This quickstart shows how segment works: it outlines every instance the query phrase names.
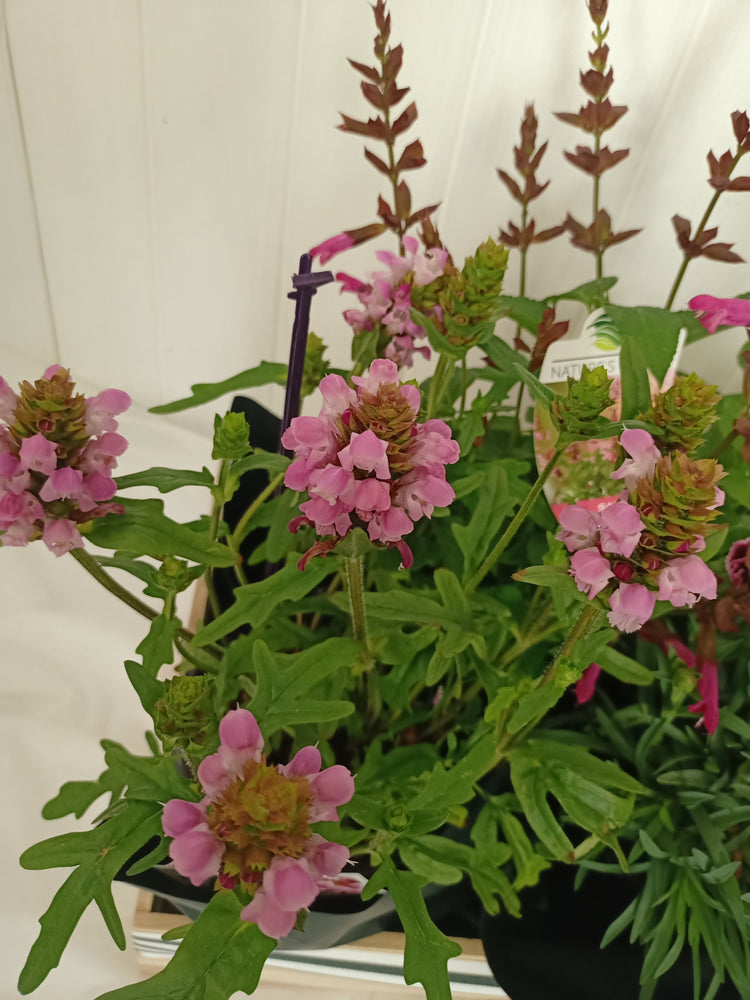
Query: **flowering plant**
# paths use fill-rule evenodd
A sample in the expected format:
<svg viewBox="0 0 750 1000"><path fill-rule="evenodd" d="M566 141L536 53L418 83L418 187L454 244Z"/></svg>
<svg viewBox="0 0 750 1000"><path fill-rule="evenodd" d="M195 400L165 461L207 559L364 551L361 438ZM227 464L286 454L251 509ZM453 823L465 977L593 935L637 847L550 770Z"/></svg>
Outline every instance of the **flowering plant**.
<svg viewBox="0 0 750 1000"><path fill-rule="evenodd" d="M166 865L210 897L168 967L151 981L107 993L110 999L251 993L279 938L303 936L316 906L337 893L390 894L406 935L404 974L435 1000L450 996L447 960L461 951L430 915L423 887L466 882L477 913L522 915L525 892L543 882L553 865L575 865L583 873L629 873L631 901L603 933L607 943L630 926L631 940L644 946L641 996L650 997L684 950L692 952L695 996L713 997L725 978L750 997L747 740L750 574L747 466L750 456L748 353L742 394L723 396L673 362L679 345L731 325L750 326L749 298L696 297L682 312L671 310L691 259L741 260L706 224L720 193L750 187L734 170L750 148L750 125L745 112L731 115L737 150L709 158L713 200L697 229L679 215L672 219L683 258L664 309L611 302L616 279L603 273L605 252L638 230L615 232L600 199L601 176L628 156L600 141L628 109L611 104L605 0L588 0L595 46L581 81L588 103L560 118L593 138L565 157L593 180L594 218L538 230L529 207L543 192L535 111L526 107L514 157L519 179L498 171L522 212L459 267L440 239L432 206L415 210L404 174L426 163L418 139L396 148L418 116L413 102L400 112L402 49L390 46L390 16L376 0L375 66L353 63L376 117L364 122L344 116L341 128L386 147L365 155L391 188L377 203L377 220L326 239L306 255L295 282L297 309L289 367L265 364L232 380L247 389L275 379L288 387L278 449L262 449L239 411L216 417L212 455L219 472L155 468L113 480L125 443L114 418L128 408L128 394L112 388L86 400L59 365L15 390L0 380L0 544L22 546L41 540L56 556L67 555L151 622L126 670L152 725L148 757L104 740L106 770L96 780L69 782L46 808L49 815L81 814L104 794L110 800L88 832L52 838L25 851L23 866L75 868L50 906L18 985L24 994L36 988L56 964L84 908L95 900L117 943L124 942L109 883ZM352 331L352 366L332 371L305 321L312 292L334 276L310 268L385 232L396 236L397 249L376 252L380 267L361 279L340 271L340 290L359 304L343 313ZM619 352L619 374L587 364L558 392L539 378L547 351L569 330L555 310L570 301L583 304ZM524 285L532 246L563 236L594 258L594 279L571 291L531 300ZM157 499L131 499L127 490L145 486L164 492L187 486L205 487L214 513L194 524L176 524ZM175 597L203 577L208 605L193 632L175 616ZM596 476L565 473L566 503L553 514L543 494L564 462L586 464L595 455ZM527 398L545 421L537 473L522 399ZM195 386L191 398L157 408L167 413L221 396L224 383ZM162 606L158 611L109 575L109 567L132 574ZM519 295L502 289L510 251L521 259ZM317 415L299 414L302 389L312 396ZM428 359L433 367L425 379L410 377Z"/></svg>

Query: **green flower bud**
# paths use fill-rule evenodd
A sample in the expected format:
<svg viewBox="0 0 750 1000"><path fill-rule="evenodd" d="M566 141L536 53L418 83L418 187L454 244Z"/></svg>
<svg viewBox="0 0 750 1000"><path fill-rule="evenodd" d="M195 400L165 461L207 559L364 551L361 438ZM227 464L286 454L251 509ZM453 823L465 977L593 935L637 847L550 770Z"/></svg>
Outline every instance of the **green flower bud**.
<svg viewBox="0 0 750 1000"><path fill-rule="evenodd" d="M579 379L568 378L568 390L566 395L561 396L552 403L550 411L562 431L578 436L597 437L596 423L602 414L613 402L609 393L612 379L608 377L606 369L602 365L591 369L584 365Z"/></svg>
<svg viewBox="0 0 750 1000"><path fill-rule="evenodd" d="M445 325L449 335L462 340L473 336L473 325L490 321L499 317L499 299L502 289L502 284L508 260L508 250L489 237L477 250L474 255L466 259L463 269L446 276L443 280L443 286L438 295L438 301L443 309Z"/></svg>
<svg viewBox="0 0 750 1000"><path fill-rule="evenodd" d="M163 745L166 753L170 753L177 748L181 749L191 758L195 757L198 761L218 748L219 743L218 720L213 711L213 685L209 676L184 676L180 675L165 681L164 695L156 704L155 730Z"/></svg>
<svg viewBox="0 0 750 1000"><path fill-rule="evenodd" d="M249 440L249 427L243 413L228 412L223 417L216 414L214 420L214 433L212 459L231 460L243 459L250 449Z"/></svg>
<svg viewBox="0 0 750 1000"><path fill-rule="evenodd" d="M641 417L659 428L659 433L653 433L655 442L662 451L682 450L689 453L693 452L702 444L706 430L717 418L716 408L721 398L715 385L707 385L696 373L677 377L673 386L667 391L656 396L650 410Z"/></svg>
<svg viewBox="0 0 750 1000"><path fill-rule="evenodd" d="M187 562L172 556L168 556L162 562L157 573L157 583L169 591L181 592L191 585L196 578L195 571L191 569Z"/></svg>

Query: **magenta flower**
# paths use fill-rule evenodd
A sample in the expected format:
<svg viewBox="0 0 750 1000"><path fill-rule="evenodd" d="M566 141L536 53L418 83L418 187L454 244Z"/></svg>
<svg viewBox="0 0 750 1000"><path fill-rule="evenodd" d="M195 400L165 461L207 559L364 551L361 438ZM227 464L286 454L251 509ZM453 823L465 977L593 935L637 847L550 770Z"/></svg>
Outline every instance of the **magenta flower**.
<svg viewBox="0 0 750 1000"><path fill-rule="evenodd" d="M660 453L651 435L646 431L639 429L627 429L620 435L620 443L624 449L631 457L625 460L610 476L614 479L624 479L627 490L633 490L641 478L652 478Z"/></svg>
<svg viewBox="0 0 750 1000"><path fill-rule="evenodd" d="M689 308L695 311L702 326L712 335L720 325L750 327L750 300L737 298L722 299L707 295L700 295L691 299L688 304Z"/></svg>
<svg viewBox="0 0 750 1000"><path fill-rule="evenodd" d="M219 726L220 744L218 752L202 760L197 773L205 797L198 803L175 799L165 803L162 819L163 831L172 839L169 850L175 868L196 886L216 877L218 891L238 890L250 899L241 912L241 919L256 923L264 934L278 938L292 931L300 911L309 907L319 892L342 870L349 857L348 849L311 831L310 823L338 820L337 808L350 800L355 790L351 773L341 765L321 769L321 753L311 745L300 750L288 765L268 765L263 754L263 737L254 716L248 710L238 709L226 713Z"/></svg>
<svg viewBox="0 0 750 1000"><path fill-rule="evenodd" d="M314 257L318 257L321 265L327 263L331 258L355 245L355 240L344 232L329 238L311 249L310 254Z"/></svg>
<svg viewBox="0 0 750 1000"><path fill-rule="evenodd" d="M586 594L591 600L606 587L613 574L610 564L601 554L596 547L578 550L572 555L570 573L573 577L579 590Z"/></svg>
<svg viewBox="0 0 750 1000"><path fill-rule="evenodd" d="M590 700L593 696L598 678L601 672L601 667L596 663L592 662L586 669L576 685L576 698L578 704L583 704Z"/></svg>
<svg viewBox="0 0 750 1000"><path fill-rule="evenodd" d="M115 432L117 421L113 418L130 406L130 397L120 390L108 389L89 399L77 394L67 369L52 364L33 385L23 382L18 396L0 378L0 419L6 423L0 427L0 546L23 546L40 538L57 557L84 544L78 527L95 517L122 511L121 505L110 503L117 490L111 471L118 465L116 459L127 447L127 440Z"/></svg>
<svg viewBox="0 0 750 1000"><path fill-rule="evenodd" d="M644 625L650 618L655 607L656 595L642 584L621 583L609 598L610 610L608 614L608 619L611 625L620 631L628 633L636 631Z"/></svg>
<svg viewBox="0 0 750 1000"><path fill-rule="evenodd" d="M699 598L715 599L717 595L717 582L714 574L698 555L694 554L672 560L661 569L658 579L659 585L658 596L659 600L669 600L674 607L692 607Z"/></svg>
<svg viewBox="0 0 750 1000"><path fill-rule="evenodd" d="M599 543L603 552L630 557L637 546L645 526L640 517L637 508L627 502L619 501L603 509L599 514Z"/></svg>
<svg viewBox="0 0 750 1000"><path fill-rule="evenodd" d="M315 544L300 560L301 569L313 555L327 552L354 527L365 528L371 541L399 549L404 567L412 564L413 556L404 539L421 517L431 517L436 507L447 507L456 495L446 479L445 466L457 462L460 451L445 421L433 419L419 425L416 419L421 403L421 394L414 385L399 383L397 364L387 359L376 359L364 374L352 378L356 388L352 390L340 375L327 375L320 384L324 402L318 417L295 417L281 439L284 447L296 453L285 475L285 484L291 489L308 492L309 499L299 504L303 517L292 519L290 530L296 531L302 523L312 526L323 541Z"/></svg>
<svg viewBox="0 0 750 1000"><path fill-rule="evenodd" d="M697 725L704 724L707 732L711 735L719 725L719 700L717 663L703 661L700 667L700 676L697 683L698 692L701 696L701 701L688 706L688 711L695 713L702 713Z"/></svg>

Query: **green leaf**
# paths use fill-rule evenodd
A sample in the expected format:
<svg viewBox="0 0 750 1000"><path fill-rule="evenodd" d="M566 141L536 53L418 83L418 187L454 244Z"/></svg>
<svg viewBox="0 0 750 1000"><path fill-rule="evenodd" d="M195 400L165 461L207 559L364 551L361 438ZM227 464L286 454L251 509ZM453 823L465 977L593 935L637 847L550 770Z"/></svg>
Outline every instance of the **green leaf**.
<svg viewBox="0 0 750 1000"><path fill-rule="evenodd" d="M511 296L501 295L498 301L503 314L530 332L536 333L539 325L542 321L543 314L547 306L546 302L542 302L519 296Z"/></svg>
<svg viewBox="0 0 750 1000"><path fill-rule="evenodd" d="M631 336L624 336L620 352L620 365L622 392L622 420L633 419L647 412L651 405L651 395L645 358L638 342Z"/></svg>
<svg viewBox="0 0 750 1000"><path fill-rule="evenodd" d="M217 383L199 383L191 386L192 395L174 402L151 407L150 412L159 414L176 412L206 403L224 395L269 384L286 385L288 369L288 365L263 361L260 365Z"/></svg>
<svg viewBox="0 0 750 1000"><path fill-rule="evenodd" d="M41 931L30 952L19 979L18 987L21 994L28 994L37 988L58 964L63 951L83 912L92 901L96 902L118 947L124 950L126 946L125 936L112 899L111 883L118 871L151 837L161 835L161 804L131 801L118 815L85 833L71 833L49 839L35 845L24 852L20 860L22 867L33 870L61 867L76 867L56 894L45 914L40 919Z"/></svg>
<svg viewBox="0 0 750 1000"><path fill-rule="evenodd" d="M572 290L549 297L548 302L555 303L562 300L583 302L590 312L607 304L607 292L616 284L618 279L613 276L607 276L590 281L576 287Z"/></svg>
<svg viewBox="0 0 750 1000"><path fill-rule="evenodd" d="M685 326L688 330L688 340L695 339L695 335L699 330L699 337L705 336L705 332L691 311L674 312L661 308L645 306L626 307L607 304L606 311L616 334L620 338L632 337L639 345L645 364L659 382L663 380L670 365L676 349L680 330Z"/></svg>
<svg viewBox="0 0 750 1000"><path fill-rule="evenodd" d="M384 593L365 593L366 614L373 619L384 619L391 622L407 622L415 624L438 624L444 627L453 624L461 624L461 613L430 599L402 588Z"/></svg>
<svg viewBox="0 0 750 1000"><path fill-rule="evenodd" d="M164 694L164 683L156 679L155 673L136 661L125 661L126 673L144 709L153 719L155 715L155 704Z"/></svg>
<svg viewBox="0 0 750 1000"><path fill-rule="evenodd" d="M610 646L605 646L598 651L596 661L603 670L624 683L646 686L652 683L654 679L654 673L648 668Z"/></svg>
<svg viewBox="0 0 750 1000"><path fill-rule="evenodd" d="M311 562L303 572L296 565L298 554L291 554L287 565L263 580L239 587L234 590L235 603L215 620L198 632L194 641L197 646L207 645L245 625L258 629L283 602L299 600L317 587L325 577L336 571L334 563L324 559L317 559ZM280 613L285 613L283 608Z"/></svg>
<svg viewBox="0 0 750 1000"><path fill-rule="evenodd" d="M563 566L545 565L538 565L525 568L516 572L512 577L517 581L539 586L558 587L566 581L572 582L569 569Z"/></svg>
<svg viewBox="0 0 750 1000"><path fill-rule="evenodd" d="M47 802L42 809L42 815L45 820L52 820L57 819L72 813L79 819L95 801L103 795L121 789L122 783L107 769L96 781L72 781L64 783L57 795Z"/></svg>
<svg viewBox="0 0 750 1000"><path fill-rule="evenodd" d="M461 954L460 946L445 936L435 925L430 918L420 889L423 881L413 873L397 870L391 859L387 858L381 864L379 871L383 882L390 892L393 899L406 936L404 959L404 978L407 984L422 983L428 1000L451 1000L451 992L447 966L447 960Z"/></svg>
<svg viewBox="0 0 750 1000"><path fill-rule="evenodd" d="M127 798L132 799L140 799L152 802L163 802L173 798L196 800L200 797L193 792L187 779L181 777L178 773L175 759L170 757L140 757L132 754L122 745L110 740L102 740L101 744L105 752L105 761L114 774L120 778L127 787Z"/></svg>
<svg viewBox="0 0 750 1000"><path fill-rule="evenodd" d="M464 558L464 576L467 580L478 567L488 552L493 539L503 520L509 516L518 502L509 489L508 473L502 462L493 462L488 465L477 505L467 526L452 522L451 529Z"/></svg>
<svg viewBox="0 0 750 1000"><path fill-rule="evenodd" d="M452 767L446 769L442 762L436 763L426 785L409 804L410 810L428 809L434 811L442 810L454 805L464 803L474 796L474 783L490 769L496 757L496 737L493 729L489 729Z"/></svg>
<svg viewBox="0 0 750 1000"><path fill-rule="evenodd" d="M232 566L236 561L236 555L224 546L182 524L175 522L164 514L162 501L154 499L144 500L117 498L125 509L123 514L112 514L90 521L86 538L97 546L158 558L173 555L210 566Z"/></svg>
<svg viewBox="0 0 750 1000"><path fill-rule="evenodd" d="M166 968L149 979L101 995L97 1000L228 1000L235 993L253 994L257 986L266 960L278 943L263 934L256 924L240 920L242 904L232 893L216 893L204 911L189 928L179 948Z"/></svg>
<svg viewBox="0 0 750 1000"><path fill-rule="evenodd" d="M161 493L168 493L179 488L189 486L201 486L211 489L214 484L214 478L211 472L205 467L199 472L188 470L179 470L162 467L153 467L140 472L117 477L117 491L125 489L144 486L154 487Z"/></svg>
<svg viewBox="0 0 750 1000"><path fill-rule="evenodd" d="M514 790L521 804L526 819L552 855L560 860L570 862L574 861L574 847L555 818L547 801L548 790L544 771L533 757L515 750L510 756L510 774Z"/></svg>
<svg viewBox="0 0 750 1000"><path fill-rule="evenodd" d="M580 746L550 739L528 739L524 745L525 750L541 762L551 767L563 766L573 773L607 787L634 794L644 794L648 791L639 781L623 770L614 762L601 760Z"/></svg>
<svg viewBox="0 0 750 1000"><path fill-rule="evenodd" d="M172 617L168 617L162 613L153 620L148 633L138 646L135 652L142 656L144 668L155 678L161 666L172 663L174 659L174 653L173 649L174 639L181 626L179 619Z"/></svg>
<svg viewBox="0 0 750 1000"><path fill-rule="evenodd" d="M518 706L508 722L507 729L512 734L517 733L533 720L546 714L563 696L565 690L551 683L547 683L523 695L519 701Z"/></svg>
<svg viewBox="0 0 750 1000"><path fill-rule="evenodd" d="M231 472L239 477L249 471L261 469L267 471L272 478L287 469L291 461L289 457L276 453L267 452L257 448L253 454L233 464Z"/></svg>

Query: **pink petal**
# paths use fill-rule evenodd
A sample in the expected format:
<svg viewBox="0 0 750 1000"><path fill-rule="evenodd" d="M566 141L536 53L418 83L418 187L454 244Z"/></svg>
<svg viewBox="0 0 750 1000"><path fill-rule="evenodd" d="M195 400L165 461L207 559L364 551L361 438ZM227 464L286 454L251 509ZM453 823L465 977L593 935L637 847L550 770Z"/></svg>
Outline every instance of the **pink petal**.
<svg viewBox="0 0 750 1000"><path fill-rule="evenodd" d="M318 892L317 886L303 862L290 858L281 858L277 856L263 875L263 887L267 895L281 909L296 912L312 903Z"/></svg>
<svg viewBox="0 0 750 1000"><path fill-rule="evenodd" d="M59 557L75 548L83 548L83 540L74 522L61 518L46 522L42 538L45 544L54 555Z"/></svg>
<svg viewBox="0 0 750 1000"><path fill-rule="evenodd" d="M295 775L307 777L317 774L320 771L322 760L320 752L316 746L307 746L300 749L288 764L279 766L278 770L284 775L288 777Z"/></svg>
<svg viewBox="0 0 750 1000"><path fill-rule="evenodd" d="M162 826L168 837L176 837L206 822L205 806L201 803L197 803L173 798L165 803L162 815Z"/></svg>
<svg viewBox="0 0 750 1000"><path fill-rule="evenodd" d="M573 577L579 590L592 599L606 587L613 574L610 564L600 553L597 548L579 549L572 555L570 573Z"/></svg>
<svg viewBox="0 0 750 1000"><path fill-rule="evenodd" d="M83 485L83 475L80 470L64 467L55 471L47 480L42 487L39 494L41 500L48 502L58 499L75 499L80 495Z"/></svg>
<svg viewBox="0 0 750 1000"><path fill-rule="evenodd" d="M57 456L55 443L50 441L40 432L22 441L19 454L20 461L24 469L37 471L47 476L51 476L57 467Z"/></svg>
<svg viewBox="0 0 750 1000"><path fill-rule="evenodd" d="M590 700L595 691L596 683L601 672L601 667L595 663L591 663L577 683L576 688L576 697L578 704L583 704Z"/></svg>
<svg viewBox="0 0 750 1000"><path fill-rule="evenodd" d="M256 761L260 760L264 744L264 740L254 716L248 711L244 709L235 709L226 713L219 725L219 732L221 743L219 755L229 770L239 771L246 762L251 759Z"/></svg>
<svg viewBox="0 0 750 1000"><path fill-rule="evenodd" d="M329 238L311 249L310 254L314 257L318 256L321 266L337 254L346 250L353 246L355 241L344 232Z"/></svg>
<svg viewBox="0 0 750 1000"><path fill-rule="evenodd" d="M317 880L321 877L331 877L339 874L349 858L349 850L342 845L328 841L318 834L312 834L305 850L305 859Z"/></svg>
<svg viewBox="0 0 750 1000"><path fill-rule="evenodd" d="M197 775L204 792L209 799L216 799L231 779L226 765L222 757L217 753L208 756L201 762L198 768Z"/></svg>
<svg viewBox="0 0 750 1000"><path fill-rule="evenodd" d="M174 838L169 848L170 856L178 872L189 879L194 886L199 886L209 878L217 876L225 850L225 845L215 838L208 828L204 830L194 828Z"/></svg>
<svg viewBox="0 0 750 1000"><path fill-rule="evenodd" d="M353 795L355 790L354 780L349 770L342 765L334 765L311 777L310 782L314 797L314 804L311 810L311 822L337 819L336 807L349 802Z"/></svg>
<svg viewBox="0 0 750 1000"><path fill-rule="evenodd" d="M621 583L619 587L610 597L609 601L611 610L608 614L608 620L613 627L625 633L637 631L653 614L656 599L656 595L642 584L635 584Z"/></svg>
<svg viewBox="0 0 750 1000"><path fill-rule="evenodd" d="M244 921L256 923L261 931L269 937L279 939L290 933L296 923L297 911L281 909L264 891L262 886L256 893L252 901L241 910L240 919Z"/></svg>

